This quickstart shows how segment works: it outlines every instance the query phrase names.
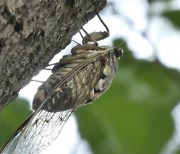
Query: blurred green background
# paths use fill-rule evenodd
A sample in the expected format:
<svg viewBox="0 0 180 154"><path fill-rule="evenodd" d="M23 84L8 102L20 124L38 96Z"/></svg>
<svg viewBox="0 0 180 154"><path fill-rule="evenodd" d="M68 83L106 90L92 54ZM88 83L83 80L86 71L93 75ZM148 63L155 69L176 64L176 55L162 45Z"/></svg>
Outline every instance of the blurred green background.
<svg viewBox="0 0 180 154"><path fill-rule="evenodd" d="M111 153L116 154L159 154L172 135L174 130L174 124L172 119L171 112L174 107L178 102L180 98L180 74L175 70L165 68L164 66L157 61L149 62L142 60L138 60L134 58L127 48L125 50L124 56L120 62L118 73L112 85L108 91L94 103L86 107L79 109L76 113L80 131L83 137L89 141L93 151L97 154L107 154Z"/></svg>
<svg viewBox="0 0 180 154"><path fill-rule="evenodd" d="M77 110L75 114L77 118L80 135L89 143L93 153L98 154L160 154L164 148L171 139L175 131L175 124L172 116L172 112L175 107L180 101L180 73L179 69L173 69L167 67L159 61L158 57L155 56L154 60L149 60L137 59L133 54L133 49L129 47L125 43L121 46L124 50L124 55L119 63L119 69L110 89L101 97L93 103ZM18 99L7 107L6 107L0 115L0 148L6 142L13 132L23 121L29 114L29 106L26 100ZM169 10L167 6L167 10L164 10L161 16L169 20L177 31L178 33L180 26L180 10ZM152 18L151 6L156 4L157 1L151 0L146 0L149 5L149 10ZM122 43L124 39L118 38L113 41L114 47ZM180 153L178 147L173 153ZM170 3L169 0L160 1L164 3Z"/></svg>

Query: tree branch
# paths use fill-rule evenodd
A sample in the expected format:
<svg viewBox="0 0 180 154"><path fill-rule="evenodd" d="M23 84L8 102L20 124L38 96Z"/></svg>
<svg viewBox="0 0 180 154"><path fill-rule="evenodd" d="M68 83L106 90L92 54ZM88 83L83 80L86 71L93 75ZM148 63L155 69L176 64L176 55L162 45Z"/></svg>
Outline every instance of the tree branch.
<svg viewBox="0 0 180 154"><path fill-rule="evenodd" d="M95 16L95 9L98 11L102 9L106 4L106 0L97 0L93 1L85 0L33 0L2 0L0 3L0 110L11 101L17 97L19 90L27 84L33 76L37 74L41 69L43 69L58 51L66 47L70 42L73 35L90 19Z"/></svg>

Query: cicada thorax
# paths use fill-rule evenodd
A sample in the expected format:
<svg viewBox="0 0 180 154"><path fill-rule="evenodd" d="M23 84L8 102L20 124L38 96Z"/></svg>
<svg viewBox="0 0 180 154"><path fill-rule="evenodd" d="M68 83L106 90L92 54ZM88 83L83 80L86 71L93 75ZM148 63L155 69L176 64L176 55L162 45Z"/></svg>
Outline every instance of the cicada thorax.
<svg viewBox="0 0 180 154"><path fill-rule="evenodd" d="M33 109L36 110L44 101L47 96L51 95L45 104L41 109L51 112L56 112L76 108L81 105L86 104L92 101L102 94L109 86L115 74L117 68L118 62L117 64L118 58L122 53L121 49L117 52L121 52L118 57L114 54L115 50L112 48L102 47L98 47L95 49L89 49L85 50L84 48L80 48L75 50L72 50L72 55L65 56L61 59L59 63L56 64L52 70L53 74L39 87L38 91L35 96L33 102Z"/></svg>

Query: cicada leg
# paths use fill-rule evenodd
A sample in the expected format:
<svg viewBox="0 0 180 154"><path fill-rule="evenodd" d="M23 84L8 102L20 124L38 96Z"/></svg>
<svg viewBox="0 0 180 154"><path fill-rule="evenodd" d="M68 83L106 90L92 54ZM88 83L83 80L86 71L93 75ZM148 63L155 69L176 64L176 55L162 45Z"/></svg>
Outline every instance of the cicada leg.
<svg viewBox="0 0 180 154"><path fill-rule="evenodd" d="M102 31L98 32L87 33L87 32L83 27L82 29L86 35L83 37L84 36L80 33L81 36L83 40L82 39L82 44L88 44L90 42L94 42L94 43L97 47L98 45L97 41L102 40L108 37L109 37L109 33L110 33L108 28L106 24L104 22L99 15L97 11L96 10L96 14L100 21L103 25L105 27L106 31Z"/></svg>

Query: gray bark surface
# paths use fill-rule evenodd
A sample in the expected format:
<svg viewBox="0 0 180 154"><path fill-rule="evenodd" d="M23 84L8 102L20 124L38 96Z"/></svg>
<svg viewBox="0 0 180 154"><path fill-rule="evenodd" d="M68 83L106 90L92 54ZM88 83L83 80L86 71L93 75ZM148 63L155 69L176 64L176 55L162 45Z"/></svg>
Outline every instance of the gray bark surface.
<svg viewBox="0 0 180 154"><path fill-rule="evenodd" d="M66 47L71 41L72 36L78 32L82 26L95 16L95 8L98 12L106 5L106 0L95 0L93 3L93 0L58 0L1 0L0 3L0 110L6 105L17 97L19 90L27 84L33 76L34 76L41 70L47 66L49 61L53 58L53 56Z"/></svg>

